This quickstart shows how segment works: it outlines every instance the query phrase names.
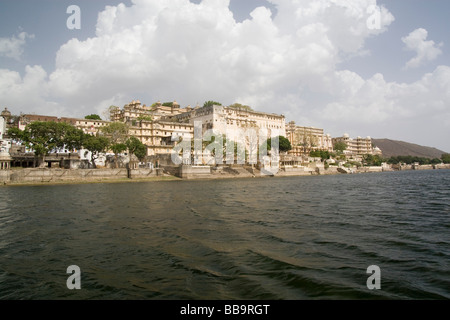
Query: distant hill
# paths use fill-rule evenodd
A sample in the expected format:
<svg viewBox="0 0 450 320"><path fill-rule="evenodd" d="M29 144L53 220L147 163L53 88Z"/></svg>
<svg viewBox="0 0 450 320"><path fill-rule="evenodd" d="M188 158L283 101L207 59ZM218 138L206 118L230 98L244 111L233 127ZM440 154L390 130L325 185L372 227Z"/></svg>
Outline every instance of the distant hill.
<svg viewBox="0 0 450 320"><path fill-rule="evenodd" d="M423 146L406 142L387 139L372 139L373 144L381 149L383 154L383 158L389 158L393 156L414 156L428 158L441 158L442 154L447 153L441 150L435 148Z"/></svg>

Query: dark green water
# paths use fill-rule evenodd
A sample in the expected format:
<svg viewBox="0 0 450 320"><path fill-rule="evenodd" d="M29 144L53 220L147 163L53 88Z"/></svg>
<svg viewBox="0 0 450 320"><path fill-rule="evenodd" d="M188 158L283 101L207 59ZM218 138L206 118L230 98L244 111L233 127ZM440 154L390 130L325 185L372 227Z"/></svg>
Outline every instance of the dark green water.
<svg viewBox="0 0 450 320"><path fill-rule="evenodd" d="M375 174L205 181L187 181L0 188L0 299L302 299L450 299L450 170ZM81 290L68 290L66 268L77 264L81 269ZM366 285L369 265L378 265L381 270L381 290L369 290Z"/></svg>

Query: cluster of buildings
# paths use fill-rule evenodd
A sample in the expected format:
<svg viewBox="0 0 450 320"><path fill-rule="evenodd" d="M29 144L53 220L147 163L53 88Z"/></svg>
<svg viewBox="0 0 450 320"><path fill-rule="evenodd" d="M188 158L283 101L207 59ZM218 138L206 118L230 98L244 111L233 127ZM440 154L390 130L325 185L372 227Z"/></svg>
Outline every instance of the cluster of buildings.
<svg viewBox="0 0 450 320"><path fill-rule="evenodd" d="M176 143L172 137L177 137L194 139L194 127L196 123L201 123L203 132L211 128L218 133L227 135L227 139L235 140L243 129L253 128L257 130L265 129L269 138L273 132L288 139L292 145L292 149L289 154L291 160L307 156L314 150L321 150L333 152L333 145L339 141L347 143L346 156L361 156L367 154L381 154L380 150L372 146L371 137L351 139L348 134L334 139L322 129L295 125L294 121L287 123L284 115L254 111L250 108L237 105L226 106L216 105L211 105L182 108L176 101L164 104L157 102L150 106L143 105L139 100L134 100L122 108L110 107L110 121L100 120L70 118L28 114L22 114L14 119L6 107L1 113L0 124L0 143L1 147L0 160L4 157L8 160L11 142L3 137L9 126L16 126L22 130L30 123L36 121L49 121L69 123L88 134L94 135L98 133L102 127L106 126L111 122L119 122L128 123L130 130L129 134L136 137L147 146L147 156L170 155Z"/></svg>

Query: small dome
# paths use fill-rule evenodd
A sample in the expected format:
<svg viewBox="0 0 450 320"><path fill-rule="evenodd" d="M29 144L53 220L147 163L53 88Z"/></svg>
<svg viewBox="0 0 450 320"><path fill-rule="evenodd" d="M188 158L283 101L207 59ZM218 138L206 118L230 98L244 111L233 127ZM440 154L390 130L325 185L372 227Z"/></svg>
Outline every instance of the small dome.
<svg viewBox="0 0 450 320"><path fill-rule="evenodd" d="M349 138L349 134L346 133L342 136L345 138Z"/></svg>
<svg viewBox="0 0 450 320"><path fill-rule="evenodd" d="M5 107L5 109L1 112L1 116L4 117L9 117L11 116L11 112Z"/></svg>
<svg viewBox="0 0 450 320"><path fill-rule="evenodd" d="M366 137L368 138L366 139L371 140L371 137L369 136Z"/></svg>

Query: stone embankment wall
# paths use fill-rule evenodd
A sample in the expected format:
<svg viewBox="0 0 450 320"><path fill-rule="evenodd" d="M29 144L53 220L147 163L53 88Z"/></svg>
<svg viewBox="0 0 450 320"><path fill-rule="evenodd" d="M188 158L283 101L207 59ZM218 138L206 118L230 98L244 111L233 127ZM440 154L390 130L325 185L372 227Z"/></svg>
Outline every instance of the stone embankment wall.
<svg viewBox="0 0 450 320"><path fill-rule="evenodd" d="M11 170L5 171L0 171L0 182L5 183L10 183L54 182L88 181L109 180L121 179L130 177L127 169L78 169L74 170L62 169L34 168L32 169ZM135 170L130 170L131 178L136 179L155 177L162 174L162 170L154 169L133 169Z"/></svg>
<svg viewBox="0 0 450 320"><path fill-rule="evenodd" d="M209 166L194 166L182 165L180 169L180 177L184 179L196 179L207 178L211 178L211 167Z"/></svg>

